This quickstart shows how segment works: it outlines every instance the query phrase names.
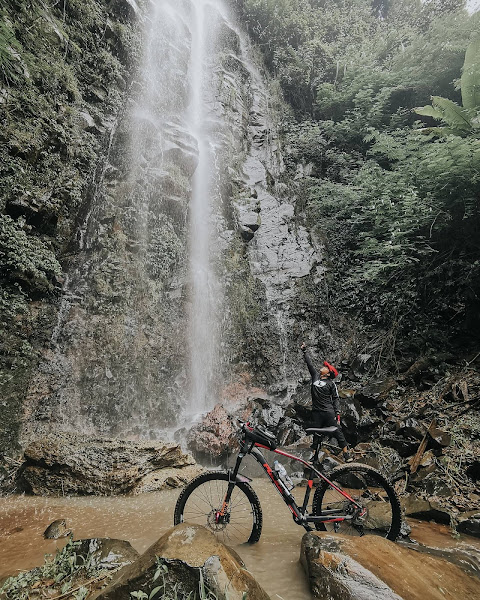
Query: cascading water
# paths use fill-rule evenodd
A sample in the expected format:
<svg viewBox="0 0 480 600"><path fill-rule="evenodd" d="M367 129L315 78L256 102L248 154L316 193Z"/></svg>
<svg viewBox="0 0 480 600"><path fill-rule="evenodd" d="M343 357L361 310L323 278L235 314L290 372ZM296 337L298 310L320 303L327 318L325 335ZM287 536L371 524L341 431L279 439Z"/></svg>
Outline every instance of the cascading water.
<svg viewBox="0 0 480 600"><path fill-rule="evenodd" d="M56 429L122 437L165 438L165 432L189 422L223 398L221 388L236 376L263 369L273 392L285 390L291 374L290 354L294 291L291 282L307 277L315 260L304 229L292 225L295 211L282 186L272 182L282 169L264 78L251 60L248 44L229 16L224 0L151 0L145 24L143 62L129 88L125 110L112 128L104 161L84 207L76 247L68 259L64 296L55 331L38 371L31 384L25 406L24 439Z"/></svg>
<svg viewBox="0 0 480 600"><path fill-rule="evenodd" d="M191 86L191 101L189 109L189 122L192 133L198 141L198 165L193 178L193 184L190 214L190 245L191 301L189 319L190 375L189 401L186 410L192 417L212 407L215 396L215 380L218 357L219 316L221 309L221 293L212 263L212 251L213 215L212 210L220 200L217 196L219 174L216 162L215 147L215 139L208 130L211 123L207 102L211 93L211 58L215 41L215 19L218 15L219 3L206 0L197 0L193 6L191 58L189 69L189 78Z"/></svg>
<svg viewBox="0 0 480 600"><path fill-rule="evenodd" d="M215 92L212 81L217 65L216 27L224 22L224 8L220 0L152 0L145 21L143 62L129 94L129 104L111 133L107 159L78 229L77 251L70 260L63 299L51 346L28 393L26 435L55 428L108 435L163 437L166 429L187 420L213 406L215 399L215 385L220 373L218 354L221 295L215 272L222 246L211 242L221 221L221 180L218 139L221 126L213 110Z"/></svg>

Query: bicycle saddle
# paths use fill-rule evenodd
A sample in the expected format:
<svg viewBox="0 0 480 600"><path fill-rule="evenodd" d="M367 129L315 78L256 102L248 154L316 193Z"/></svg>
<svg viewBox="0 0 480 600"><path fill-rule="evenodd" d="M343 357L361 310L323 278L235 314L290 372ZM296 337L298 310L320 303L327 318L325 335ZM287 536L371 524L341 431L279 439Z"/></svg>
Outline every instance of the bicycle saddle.
<svg viewBox="0 0 480 600"><path fill-rule="evenodd" d="M305 430L307 434L316 434L323 435L332 434L337 431L337 427L333 426L329 426L331 427L319 428L306 428Z"/></svg>

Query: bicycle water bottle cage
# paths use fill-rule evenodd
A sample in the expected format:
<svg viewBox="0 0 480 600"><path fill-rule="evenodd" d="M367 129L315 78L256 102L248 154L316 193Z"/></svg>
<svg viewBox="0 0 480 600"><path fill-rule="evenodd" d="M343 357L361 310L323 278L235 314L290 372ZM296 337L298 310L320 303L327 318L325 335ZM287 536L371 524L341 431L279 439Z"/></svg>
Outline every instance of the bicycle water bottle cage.
<svg viewBox="0 0 480 600"><path fill-rule="evenodd" d="M314 434L321 435L331 435L337 431L337 427L333 426L329 427L321 428L306 428L305 431L308 435Z"/></svg>
<svg viewBox="0 0 480 600"><path fill-rule="evenodd" d="M245 437L249 440L263 445L270 449L270 450L274 450L277 446L276 439L275 435L259 427L253 428L247 426L244 429L245 433Z"/></svg>

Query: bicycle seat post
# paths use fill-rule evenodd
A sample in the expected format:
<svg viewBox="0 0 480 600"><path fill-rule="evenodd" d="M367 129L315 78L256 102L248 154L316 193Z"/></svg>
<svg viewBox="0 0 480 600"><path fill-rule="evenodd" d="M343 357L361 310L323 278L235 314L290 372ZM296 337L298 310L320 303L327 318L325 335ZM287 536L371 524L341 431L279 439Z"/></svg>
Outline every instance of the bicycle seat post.
<svg viewBox="0 0 480 600"><path fill-rule="evenodd" d="M311 462L314 464L318 462L318 457L320 449L320 442L321 440L319 435L314 433L313 437L313 441L312 445L314 452L314 454L312 458L311 457Z"/></svg>

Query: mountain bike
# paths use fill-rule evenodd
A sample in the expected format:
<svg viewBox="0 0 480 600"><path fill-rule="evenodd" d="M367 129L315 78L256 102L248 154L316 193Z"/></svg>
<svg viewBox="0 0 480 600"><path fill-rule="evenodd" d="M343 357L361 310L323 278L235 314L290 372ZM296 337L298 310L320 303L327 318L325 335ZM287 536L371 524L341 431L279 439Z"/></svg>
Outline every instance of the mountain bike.
<svg viewBox="0 0 480 600"><path fill-rule="evenodd" d="M383 475L370 466L358 463L349 463L335 468L327 476L318 462L321 436L332 434L336 428L307 428L305 433L314 435L313 454L310 462L279 449L274 435L264 429L240 421L240 449L233 469L225 471L210 471L197 476L182 491L177 501L174 514L175 525L185 522L203 525L225 543L231 545L257 542L261 536L263 515L259 499L250 484L252 480L238 473L244 456L250 455L259 463L291 512L294 521L308 531L316 530L360 536L370 533L394 540L398 537L402 522L400 505L397 495ZM261 450L266 450L303 464L308 476L303 504L299 505L292 493L286 477L277 468L273 468L264 457ZM313 500L309 511L310 494L315 486Z"/></svg>

